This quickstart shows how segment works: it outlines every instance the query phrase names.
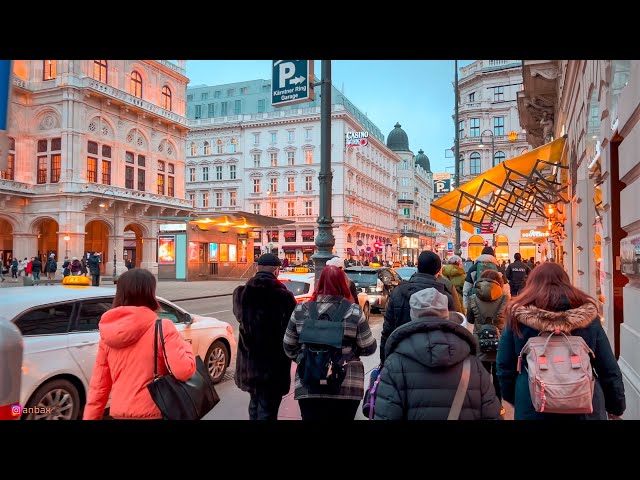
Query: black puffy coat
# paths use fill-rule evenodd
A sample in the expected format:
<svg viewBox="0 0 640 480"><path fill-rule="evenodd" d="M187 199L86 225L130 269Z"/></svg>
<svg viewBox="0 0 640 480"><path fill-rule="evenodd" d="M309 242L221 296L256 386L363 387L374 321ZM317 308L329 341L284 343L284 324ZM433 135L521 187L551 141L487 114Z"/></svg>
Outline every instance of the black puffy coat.
<svg viewBox="0 0 640 480"><path fill-rule="evenodd" d="M415 320L396 329L389 338L386 347L386 359L383 366L375 400L375 420L446 420L461 378L463 361L469 355L471 359L471 369L468 388L460 414L459 420L495 420L500 418L501 405L496 396L490 375L475 355L476 345L473 337L466 328L452 321L435 317L422 320Z"/></svg>
<svg viewBox="0 0 640 480"><path fill-rule="evenodd" d="M101 260L100 256L92 254L89 259L88 262L89 267L89 271L91 275L100 275L100 266Z"/></svg>
<svg viewBox="0 0 640 480"><path fill-rule="evenodd" d="M258 390L284 395L289 392L291 373L291 359L284 353L283 340L288 323L296 304L295 297L272 273L259 272L243 286L237 287L233 293L233 312L239 323L239 336L236 366L235 383L241 390L254 393Z"/></svg>
<svg viewBox="0 0 640 480"><path fill-rule="evenodd" d="M534 306L520 307L515 311L521 336L517 335L508 325L502 333L497 355L497 374L504 400L514 405L514 420L561 420L606 419L605 411L617 415L622 415L626 407L623 381L621 372L611 348L609 341L599 319L597 308L591 302L572 309L566 301L554 311L541 310ZM517 372L518 356L529 338L536 336L542 331L553 331L557 329L583 338L596 356L591 362L597 376L594 394L593 415L539 413L535 411L530 396L527 369L522 367L521 374Z"/></svg>
<svg viewBox="0 0 640 480"><path fill-rule="evenodd" d="M410 321L410 311L409 298L416 292L428 288L434 288L439 292L447 296L448 300L448 311L455 311L452 297L446 288L443 282L438 282L436 278L432 275L418 272L413 275L409 281L398 286L391 292L385 308L384 321L381 337L380 356L382 361L384 361L385 349L385 344L387 339L396 328Z"/></svg>

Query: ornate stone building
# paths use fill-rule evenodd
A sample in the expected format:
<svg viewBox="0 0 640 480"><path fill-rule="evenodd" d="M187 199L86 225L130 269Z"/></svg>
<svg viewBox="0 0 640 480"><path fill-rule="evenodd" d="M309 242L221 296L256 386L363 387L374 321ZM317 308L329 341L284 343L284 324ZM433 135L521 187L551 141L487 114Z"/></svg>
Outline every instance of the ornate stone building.
<svg viewBox="0 0 640 480"><path fill-rule="evenodd" d="M564 265L576 285L599 300L604 328L615 351L623 374L627 404L626 419L640 419L640 261L640 164L638 158L640 138L640 61L618 60L526 60L523 65L524 88L518 95L521 124L526 130L529 143L538 146L553 138L567 135L562 163L569 168L560 175L570 203L557 205L553 220L553 226L559 230L555 243L556 256Z"/></svg>
<svg viewBox="0 0 640 480"><path fill-rule="evenodd" d="M80 256L89 251L102 252L104 274L112 274L114 257L118 274L124 271L125 259L131 259L138 266L157 272L156 251L158 221L148 217L188 214L192 204L184 199L184 148L187 131L185 92L188 81L182 60L178 65L164 60L15 60L9 117L9 167L0 178L0 249L3 263L12 257L21 258L54 253L60 264L66 256Z"/></svg>
<svg viewBox="0 0 640 480"><path fill-rule="evenodd" d="M409 146L408 136L398 122L387 138L387 146L399 156L397 188L398 194L398 232L394 248L394 259L404 263L416 264L420 252L426 249L434 249L434 235L432 231L436 226L430 219L430 207L433 196L433 178L428 157L424 154L423 150L419 150L418 155L414 155Z"/></svg>
<svg viewBox="0 0 640 480"><path fill-rule="evenodd" d="M478 60L460 69L459 91L459 117L458 134L460 138L460 180L462 185L504 161L519 156L531 148L520 125L518 114L517 94L522 86L522 60ZM486 243L491 244L495 242L497 255L500 260L513 259L513 255L519 251L524 258L534 257L538 259L544 258L544 250L522 235L524 231L545 226L545 220L534 217L527 223L517 220L512 228L500 225L495 235L478 231L471 234L463 230L461 236L463 257L477 258Z"/></svg>

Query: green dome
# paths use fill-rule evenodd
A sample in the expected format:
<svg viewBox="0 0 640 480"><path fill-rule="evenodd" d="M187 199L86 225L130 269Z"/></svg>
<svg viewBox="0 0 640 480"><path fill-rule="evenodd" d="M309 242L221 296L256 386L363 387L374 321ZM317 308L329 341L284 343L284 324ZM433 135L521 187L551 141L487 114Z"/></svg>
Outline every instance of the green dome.
<svg viewBox="0 0 640 480"><path fill-rule="evenodd" d="M396 123L394 129L389 134L387 138L387 145L391 150L396 151L409 151L409 146L408 137L405 131L401 127L400 123Z"/></svg>
<svg viewBox="0 0 640 480"><path fill-rule="evenodd" d="M420 166L427 172L431 173L430 166L430 162L429 158L425 155L423 150L421 148L418 153L419 154L415 156L415 164Z"/></svg>

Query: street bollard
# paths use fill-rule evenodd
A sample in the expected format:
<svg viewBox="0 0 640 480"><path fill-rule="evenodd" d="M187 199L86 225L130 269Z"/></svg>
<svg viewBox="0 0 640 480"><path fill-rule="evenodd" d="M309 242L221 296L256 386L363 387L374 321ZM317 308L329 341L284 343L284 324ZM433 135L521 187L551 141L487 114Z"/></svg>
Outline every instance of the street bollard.
<svg viewBox="0 0 640 480"><path fill-rule="evenodd" d="M21 412L20 397L23 351L23 341L22 336L19 330L12 322L0 317L0 420L9 419L20 419Z"/></svg>

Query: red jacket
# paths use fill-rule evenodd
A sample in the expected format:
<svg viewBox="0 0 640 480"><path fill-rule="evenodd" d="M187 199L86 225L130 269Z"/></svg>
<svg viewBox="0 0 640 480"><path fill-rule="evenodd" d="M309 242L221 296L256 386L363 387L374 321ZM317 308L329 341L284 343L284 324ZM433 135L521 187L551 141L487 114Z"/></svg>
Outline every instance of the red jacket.
<svg viewBox="0 0 640 480"><path fill-rule="evenodd" d="M32 274L32 269L33 261L29 261L26 266L25 268L26 274Z"/></svg>
<svg viewBox="0 0 640 480"><path fill-rule="evenodd" d="M101 419L111 393L110 415L115 418L161 419L161 414L151 397L146 385L153 380L153 361L154 325L158 315L147 307L124 306L111 309L102 316L99 326L101 338L89 390L88 398L83 417L86 420ZM196 370L195 357L190 343L184 341L170 320L164 319L162 323L168 362L176 378L183 382L192 377ZM168 374L162 349L159 342L157 362L159 375Z"/></svg>

